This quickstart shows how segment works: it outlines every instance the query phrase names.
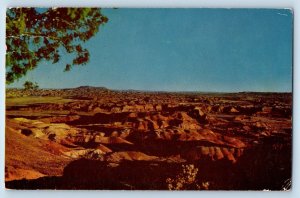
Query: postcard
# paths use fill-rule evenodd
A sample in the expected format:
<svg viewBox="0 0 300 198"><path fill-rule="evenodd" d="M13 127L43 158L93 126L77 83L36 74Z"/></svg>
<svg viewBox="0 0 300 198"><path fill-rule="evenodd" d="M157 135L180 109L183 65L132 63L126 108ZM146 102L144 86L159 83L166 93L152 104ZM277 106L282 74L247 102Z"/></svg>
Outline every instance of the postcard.
<svg viewBox="0 0 300 198"><path fill-rule="evenodd" d="M5 184L7 189L126 190L268 190L289 191L292 185L292 136L293 11L289 9L261 9L171 8L51 8L18 8L7 8L6 17L6 71Z"/></svg>

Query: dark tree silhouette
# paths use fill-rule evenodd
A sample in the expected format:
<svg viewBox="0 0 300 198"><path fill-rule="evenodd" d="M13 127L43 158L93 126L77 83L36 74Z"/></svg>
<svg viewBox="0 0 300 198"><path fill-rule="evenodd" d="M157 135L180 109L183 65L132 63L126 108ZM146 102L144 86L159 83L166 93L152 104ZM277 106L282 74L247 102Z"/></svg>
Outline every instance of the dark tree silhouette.
<svg viewBox="0 0 300 198"><path fill-rule="evenodd" d="M35 90L39 88L38 84L36 82L34 83L30 81L26 81L23 85L25 90Z"/></svg>
<svg viewBox="0 0 300 198"><path fill-rule="evenodd" d="M73 54L73 60L69 63L65 65L64 71L69 71L72 66L86 64L89 60L89 51L82 47L82 43L88 40L96 34L99 30L99 26L107 22L108 18L102 15L100 9L96 8L51 8L47 9L27 8L12 8L7 9L6 26L6 44L7 48L6 59L6 80L7 84L12 83L25 75L29 71L35 69L42 60L51 61L56 64L64 54Z"/></svg>

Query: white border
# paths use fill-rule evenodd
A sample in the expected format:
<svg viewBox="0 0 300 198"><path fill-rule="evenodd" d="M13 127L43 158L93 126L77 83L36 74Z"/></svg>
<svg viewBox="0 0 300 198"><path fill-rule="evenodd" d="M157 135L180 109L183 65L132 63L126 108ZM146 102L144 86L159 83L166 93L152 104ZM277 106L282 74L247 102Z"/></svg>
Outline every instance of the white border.
<svg viewBox="0 0 300 198"><path fill-rule="evenodd" d="M266 198L291 197L300 197L300 170L296 167L300 167L299 148L300 148L299 123L299 94L297 90L299 83L299 70L300 60L299 52L300 18L298 14L300 10L300 1L296 0L245 0L241 1L235 0L153 0L89 0L77 0L75 4L67 0L57 0L38 2L35 0L0 0L0 64L2 65L0 68L0 153L0 198L12 197L33 198L42 196L46 198L54 196L62 196L75 198L85 196L97 197L101 196L114 197L136 197L171 196L175 198L184 196L199 197L197 196L212 197L222 197L226 198L237 197L262 197ZM179 8L199 7L214 8L292 8L294 11L294 81L293 132L293 184L291 192L273 192L251 191L212 191L190 192L177 192L155 191L17 191L4 189L4 160L5 138L4 131L5 85L5 11L7 7L56 7L60 6L73 7L128 7L134 8L139 7L150 7L154 8L158 7Z"/></svg>

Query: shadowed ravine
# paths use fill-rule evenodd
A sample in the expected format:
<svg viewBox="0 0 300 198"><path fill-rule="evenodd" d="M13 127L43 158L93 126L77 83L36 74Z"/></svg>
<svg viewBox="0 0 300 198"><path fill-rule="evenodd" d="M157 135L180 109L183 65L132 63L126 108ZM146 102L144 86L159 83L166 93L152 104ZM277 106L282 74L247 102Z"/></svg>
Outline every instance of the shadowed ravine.
<svg viewBox="0 0 300 198"><path fill-rule="evenodd" d="M59 177L44 177L33 180L23 180L7 182L5 187L15 189L107 189L142 189L146 190L157 189L167 190L166 182L166 178L171 177L180 171L180 164L167 162L128 161L124 161L119 164L112 164L95 160L81 159L72 162L64 168L63 176ZM262 189L277 190L282 189L284 182L291 177L291 169L285 169L282 167L289 167L291 156L289 153L281 153L276 155L266 152L267 146L262 146L259 148L247 150L235 165L225 160L213 162L208 159L204 159L199 162L194 162L199 169L198 179L202 181L212 181L210 188L212 190L246 190L250 189L255 190L264 190Z"/></svg>

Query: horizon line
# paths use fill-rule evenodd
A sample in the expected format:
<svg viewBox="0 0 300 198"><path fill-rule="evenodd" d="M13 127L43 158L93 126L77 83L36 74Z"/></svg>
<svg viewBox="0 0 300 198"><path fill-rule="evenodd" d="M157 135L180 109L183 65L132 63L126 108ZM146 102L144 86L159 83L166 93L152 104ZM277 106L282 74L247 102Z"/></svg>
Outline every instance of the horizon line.
<svg viewBox="0 0 300 198"><path fill-rule="evenodd" d="M142 92L154 92L179 93L293 93L293 90L289 91L267 91L251 90L233 91L214 91L196 90L187 90L189 91L181 90L150 90L132 89L131 88L125 89L113 89L103 86L96 86L85 85L81 86L73 87L55 88L49 88L51 87L45 88L39 88L37 89L52 90L57 90L70 89L74 89L83 87L92 88L103 88L112 91L123 91ZM23 89L25 88L19 87L6 87L6 91L8 89Z"/></svg>

